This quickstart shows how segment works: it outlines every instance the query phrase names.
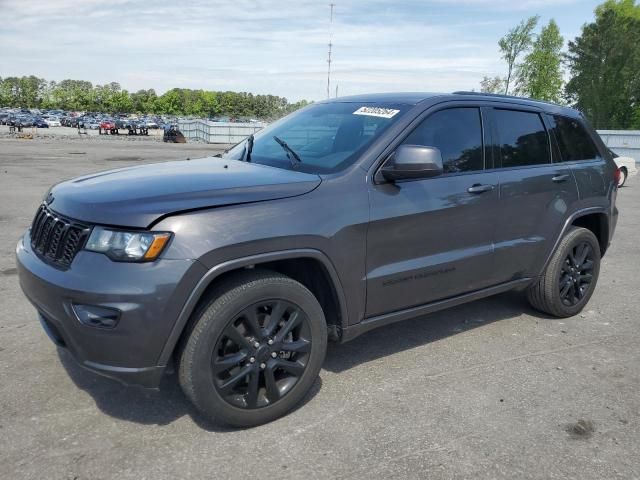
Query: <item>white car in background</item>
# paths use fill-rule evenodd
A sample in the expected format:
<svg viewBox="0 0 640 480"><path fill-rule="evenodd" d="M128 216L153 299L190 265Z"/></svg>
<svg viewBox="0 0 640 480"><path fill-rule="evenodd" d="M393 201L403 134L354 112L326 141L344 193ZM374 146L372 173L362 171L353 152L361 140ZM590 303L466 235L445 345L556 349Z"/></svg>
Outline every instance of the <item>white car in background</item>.
<svg viewBox="0 0 640 480"><path fill-rule="evenodd" d="M50 127L60 127L61 125L60 120L57 118L52 117L44 119L45 123Z"/></svg>
<svg viewBox="0 0 640 480"><path fill-rule="evenodd" d="M610 150L610 151L614 158L615 163L620 171L620 177L618 187L622 187L625 183L628 177L636 175L637 173L636 160L630 157L623 157Z"/></svg>

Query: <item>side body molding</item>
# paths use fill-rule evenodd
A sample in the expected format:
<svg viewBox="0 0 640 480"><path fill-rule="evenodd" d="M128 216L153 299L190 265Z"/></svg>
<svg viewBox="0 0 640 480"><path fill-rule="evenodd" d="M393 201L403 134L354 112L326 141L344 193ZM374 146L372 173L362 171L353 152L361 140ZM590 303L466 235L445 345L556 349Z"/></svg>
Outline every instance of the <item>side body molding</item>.
<svg viewBox="0 0 640 480"><path fill-rule="evenodd" d="M336 294L342 322L341 329L347 325L348 316L344 292L335 268L327 256L319 250L311 249L296 249L292 250L277 251L230 260L217 265L207 271L190 294L167 340L157 363L160 366L166 366L170 359L176 345L190 317L204 292L217 277L226 272L253 265L280 260L300 258L310 258L320 261L329 275Z"/></svg>

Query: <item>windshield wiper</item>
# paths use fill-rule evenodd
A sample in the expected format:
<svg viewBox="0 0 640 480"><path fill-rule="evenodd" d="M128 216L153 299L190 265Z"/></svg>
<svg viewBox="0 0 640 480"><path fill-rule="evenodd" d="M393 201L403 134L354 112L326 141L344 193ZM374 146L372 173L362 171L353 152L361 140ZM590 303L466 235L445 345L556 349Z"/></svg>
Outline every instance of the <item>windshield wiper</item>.
<svg viewBox="0 0 640 480"><path fill-rule="evenodd" d="M251 162L251 155L254 143L254 136L252 133L247 139L247 144L245 147L245 151L244 160L247 162Z"/></svg>
<svg viewBox="0 0 640 480"><path fill-rule="evenodd" d="M298 154L290 147L287 143L276 136L273 136L273 139L282 147L286 154L288 159L290 160L293 167L296 168L302 161Z"/></svg>

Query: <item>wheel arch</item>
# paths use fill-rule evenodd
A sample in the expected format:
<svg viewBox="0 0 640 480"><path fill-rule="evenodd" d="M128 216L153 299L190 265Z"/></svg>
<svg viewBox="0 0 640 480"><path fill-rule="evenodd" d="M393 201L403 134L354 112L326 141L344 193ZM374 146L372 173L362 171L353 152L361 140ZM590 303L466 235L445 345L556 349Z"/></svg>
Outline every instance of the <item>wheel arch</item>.
<svg viewBox="0 0 640 480"><path fill-rule="evenodd" d="M605 208L601 207L590 207L575 212L566 219L564 224L551 249L547 254L545 261L538 275L539 276L543 273L549 263L561 240L571 227L582 227L591 230L597 238L600 245L601 256L604 256L609 244L609 217Z"/></svg>
<svg viewBox="0 0 640 480"><path fill-rule="evenodd" d="M347 325L348 315L345 297L336 269L324 253L314 249L297 249L292 250L272 252L230 260L219 264L209 269L196 285L184 305L159 357L157 365L167 365L170 360L194 313L200 304L219 283L229 276L239 271L254 268L270 269L287 275L305 285L317 298L325 313L330 336L338 340L343 328ZM314 275L321 272L321 276Z"/></svg>
<svg viewBox="0 0 640 480"><path fill-rule="evenodd" d="M608 247L609 231L609 224L607 215L603 212L594 212L590 213L586 213L577 217L571 222L571 226L586 228L594 234L598 240L600 247L601 256L604 256Z"/></svg>

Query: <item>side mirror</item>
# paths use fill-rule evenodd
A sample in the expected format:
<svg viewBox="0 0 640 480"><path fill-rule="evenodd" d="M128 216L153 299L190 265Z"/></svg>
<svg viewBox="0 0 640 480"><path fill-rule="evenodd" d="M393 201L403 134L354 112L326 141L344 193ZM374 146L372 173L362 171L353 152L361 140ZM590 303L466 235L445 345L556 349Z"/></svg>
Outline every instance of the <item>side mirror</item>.
<svg viewBox="0 0 640 480"><path fill-rule="evenodd" d="M443 165L442 154L438 148L425 146L413 145L401 145L386 163L381 170L382 176L387 180L393 182L397 180L427 178L437 176L443 174Z"/></svg>

